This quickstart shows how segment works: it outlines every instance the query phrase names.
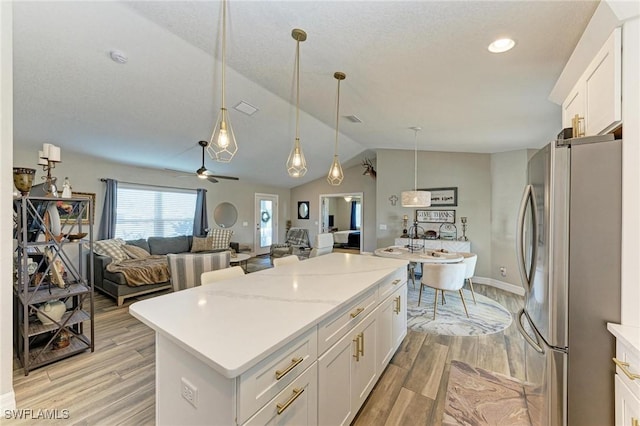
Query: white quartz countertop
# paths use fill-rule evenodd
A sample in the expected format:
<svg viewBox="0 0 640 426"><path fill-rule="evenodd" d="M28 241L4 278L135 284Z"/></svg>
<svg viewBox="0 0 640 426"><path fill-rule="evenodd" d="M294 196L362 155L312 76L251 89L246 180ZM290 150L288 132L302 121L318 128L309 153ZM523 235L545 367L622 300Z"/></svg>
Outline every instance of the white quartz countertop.
<svg viewBox="0 0 640 426"><path fill-rule="evenodd" d="M132 304L129 309L132 315L156 331L167 337L226 377L231 378L239 376L261 358L283 346L344 306L397 269L407 264L406 260L340 253L333 253L298 262L249 274L244 276L160 296Z"/></svg>
<svg viewBox="0 0 640 426"><path fill-rule="evenodd" d="M631 349L635 351L636 356L640 357L640 327L631 326L611 323L607 323L607 328L612 334L626 346Z"/></svg>

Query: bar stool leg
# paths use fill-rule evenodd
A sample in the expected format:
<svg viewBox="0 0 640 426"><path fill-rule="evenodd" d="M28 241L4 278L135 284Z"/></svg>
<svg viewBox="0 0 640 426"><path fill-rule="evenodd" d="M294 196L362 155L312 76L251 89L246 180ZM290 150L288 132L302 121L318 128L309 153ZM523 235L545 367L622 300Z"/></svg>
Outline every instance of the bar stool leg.
<svg viewBox="0 0 640 426"><path fill-rule="evenodd" d="M468 278L469 283L473 299L475 304L477 305L477 304L474 291L473 284L471 278Z"/></svg>
<svg viewBox="0 0 640 426"><path fill-rule="evenodd" d="M419 298L418 301L418 306L420 306L421 300L421 298L423 286L422 281L420 284Z"/></svg>
<svg viewBox="0 0 640 426"><path fill-rule="evenodd" d="M438 289L435 289L434 307L434 320L436 319L437 307L437 299ZM444 290L442 290L442 293L444 293Z"/></svg>
<svg viewBox="0 0 640 426"><path fill-rule="evenodd" d="M469 315L467 309L466 303L464 298L462 289L459 290L459 291L464 308L467 318L469 318Z"/></svg>

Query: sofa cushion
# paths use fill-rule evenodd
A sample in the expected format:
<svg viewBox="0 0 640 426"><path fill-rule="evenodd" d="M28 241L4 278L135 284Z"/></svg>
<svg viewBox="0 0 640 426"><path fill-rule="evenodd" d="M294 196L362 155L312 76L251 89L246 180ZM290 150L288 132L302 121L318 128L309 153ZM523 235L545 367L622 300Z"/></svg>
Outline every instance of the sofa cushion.
<svg viewBox="0 0 640 426"><path fill-rule="evenodd" d="M150 253L146 250L138 246L130 245L126 244L122 246L122 248L131 259L142 259L146 258L150 256Z"/></svg>
<svg viewBox="0 0 640 426"><path fill-rule="evenodd" d="M215 228L210 230L209 235L212 239L212 244L211 249L229 249L231 237L234 231L226 229Z"/></svg>
<svg viewBox="0 0 640 426"><path fill-rule="evenodd" d="M189 240L187 236L168 237L149 237L148 242L150 249L150 253L153 255L165 255L171 253L182 253L190 251Z"/></svg>
<svg viewBox="0 0 640 426"><path fill-rule="evenodd" d="M120 239L109 239L107 240L100 240L95 242L93 248L94 252L100 255L111 257L114 262L127 259L130 257L127 254L122 248L125 244L124 240Z"/></svg>
<svg viewBox="0 0 640 426"><path fill-rule="evenodd" d="M194 253L208 251L212 250L213 241L213 237L199 237L193 236L193 242L191 246L191 252Z"/></svg>
<svg viewBox="0 0 640 426"><path fill-rule="evenodd" d="M147 240L143 238L144 239L130 240L125 241L126 244L131 246L135 246L139 247L143 249L147 252L150 253L151 251L148 243Z"/></svg>

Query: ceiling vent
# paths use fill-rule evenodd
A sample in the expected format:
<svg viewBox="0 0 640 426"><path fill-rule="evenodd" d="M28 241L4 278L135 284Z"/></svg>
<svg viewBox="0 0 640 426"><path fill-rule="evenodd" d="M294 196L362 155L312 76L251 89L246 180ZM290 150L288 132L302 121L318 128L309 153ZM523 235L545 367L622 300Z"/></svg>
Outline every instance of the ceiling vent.
<svg viewBox="0 0 640 426"><path fill-rule="evenodd" d="M255 107L243 101L242 101L235 106L234 105L234 109L245 114L249 116L251 116L259 110Z"/></svg>
<svg viewBox="0 0 640 426"><path fill-rule="evenodd" d="M345 116L346 119L354 123L362 123L362 120L357 117L358 116L352 115L348 115L350 116Z"/></svg>

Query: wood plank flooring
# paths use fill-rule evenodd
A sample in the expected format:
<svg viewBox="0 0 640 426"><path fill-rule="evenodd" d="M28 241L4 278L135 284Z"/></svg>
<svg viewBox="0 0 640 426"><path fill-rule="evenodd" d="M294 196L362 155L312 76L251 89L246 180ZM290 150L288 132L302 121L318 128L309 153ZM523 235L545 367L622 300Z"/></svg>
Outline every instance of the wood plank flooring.
<svg viewBox="0 0 640 426"><path fill-rule="evenodd" d="M87 352L32 371L26 377L17 360L14 361L14 387L18 409L69 410L69 418L58 420L39 420L37 424L110 425L153 425L155 421L155 336L152 330L128 314L128 306L137 299L127 300L123 307L117 307L112 299L96 292L95 301L95 353ZM441 421L451 360L459 360L474 366L523 379L523 344L513 323L506 331L494 335L478 337L456 337L427 335L410 331L354 421L355 425L439 425ZM521 298L494 288L476 285L476 291L496 300L513 312L522 304ZM269 257L250 259L249 272L269 267ZM19 420L3 420L4 425L26 425L35 423L33 419Z"/></svg>

